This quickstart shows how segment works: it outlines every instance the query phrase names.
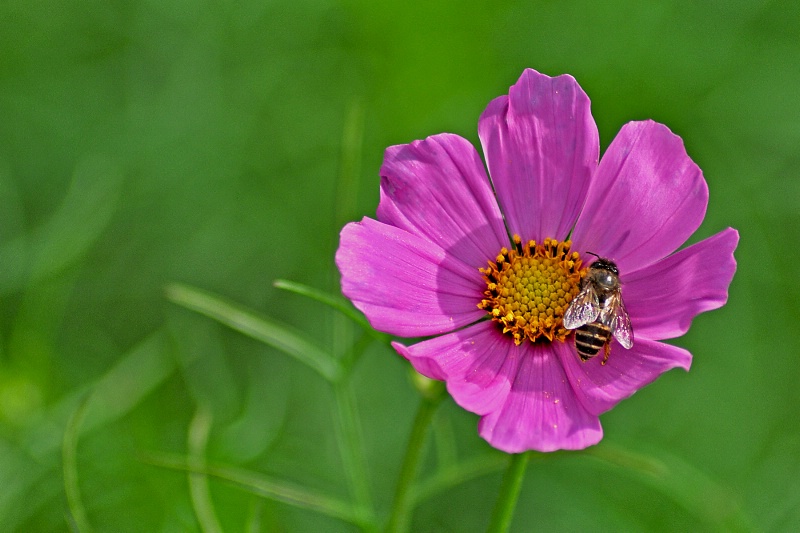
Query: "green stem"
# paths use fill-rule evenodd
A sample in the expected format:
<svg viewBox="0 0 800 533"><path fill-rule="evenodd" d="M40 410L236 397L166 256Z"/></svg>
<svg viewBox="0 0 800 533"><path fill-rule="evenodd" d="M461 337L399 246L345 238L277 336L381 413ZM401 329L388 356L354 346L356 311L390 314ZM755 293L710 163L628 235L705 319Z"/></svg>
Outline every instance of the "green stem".
<svg viewBox="0 0 800 533"><path fill-rule="evenodd" d="M504 475L497 502L492 515L489 527L487 533L502 533L508 531L512 521L517 501L524 477L529 457L529 453L522 453L520 454L514 454L510 456L509 464Z"/></svg>
<svg viewBox="0 0 800 533"><path fill-rule="evenodd" d="M442 397L440 394L435 397L422 397L412 428L396 489L390 517L386 529L386 533L401 533L407 530L413 501L411 488L417 472L422 453L427 431L436 409Z"/></svg>

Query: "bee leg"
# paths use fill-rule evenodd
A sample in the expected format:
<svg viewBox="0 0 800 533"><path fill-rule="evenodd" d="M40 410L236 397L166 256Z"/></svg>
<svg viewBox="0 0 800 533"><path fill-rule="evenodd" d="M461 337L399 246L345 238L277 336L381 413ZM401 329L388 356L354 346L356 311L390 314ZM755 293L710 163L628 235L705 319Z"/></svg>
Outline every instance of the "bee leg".
<svg viewBox="0 0 800 533"><path fill-rule="evenodd" d="M601 362L601 365L605 365L609 357L610 351L610 343L606 343L604 347L604 356Z"/></svg>

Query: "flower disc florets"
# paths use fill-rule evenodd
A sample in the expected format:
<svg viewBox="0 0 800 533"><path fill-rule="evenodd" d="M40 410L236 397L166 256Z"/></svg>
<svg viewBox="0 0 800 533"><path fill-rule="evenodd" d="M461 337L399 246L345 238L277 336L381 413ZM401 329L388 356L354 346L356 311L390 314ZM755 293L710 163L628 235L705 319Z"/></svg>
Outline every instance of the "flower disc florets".
<svg viewBox="0 0 800 533"><path fill-rule="evenodd" d="M527 337L532 343L543 339L564 341L570 332L563 327L562 317L570 302L578 293L581 276L581 261L578 252L570 252L571 241L562 242L547 238L541 245L532 240L523 245L519 236L514 234L514 248L510 250L503 247L494 261L489 261L489 267L480 269L487 284L487 288L478 307L487 311L495 322L502 324L504 333L512 336L516 345L520 345Z"/></svg>

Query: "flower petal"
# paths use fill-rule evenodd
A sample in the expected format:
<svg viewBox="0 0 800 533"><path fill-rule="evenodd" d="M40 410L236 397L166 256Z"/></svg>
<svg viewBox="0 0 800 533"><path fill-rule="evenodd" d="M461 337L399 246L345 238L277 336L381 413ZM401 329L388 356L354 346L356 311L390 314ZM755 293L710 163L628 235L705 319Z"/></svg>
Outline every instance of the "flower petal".
<svg viewBox="0 0 800 533"><path fill-rule="evenodd" d="M479 434L493 446L509 453L517 453L531 449L546 452L562 449L582 449L597 443L602 439L602 430L598 417L586 410L570 386L563 369L553 348L564 343L537 346L529 343L525 343L519 347L523 353L517 373L512 377L513 383L502 408L482 417L479 426Z"/></svg>
<svg viewBox="0 0 800 533"><path fill-rule="evenodd" d="M672 253L698 228L704 217L708 200L708 189L700 169L687 155L682 140L665 126L651 121L629 122L623 127L604 154L588 192L588 196L571 238L581 254L589 251L614 259L622 273L638 270Z"/></svg>
<svg viewBox="0 0 800 533"><path fill-rule="evenodd" d="M510 381L507 377L515 375L519 360L519 354L511 338L498 332L496 324L490 321L483 321L458 331L408 346L397 343L392 343L396 350L404 357L409 360L417 371L432 379L446 381L448 390L460 406L479 415L487 414L501 407L510 388Z"/></svg>
<svg viewBox="0 0 800 533"><path fill-rule="evenodd" d="M477 268L485 266L488 259L495 257L501 247L510 245L501 214L479 155L471 143L454 134L440 134L410 144L387 147L381 169L381 199L377 212L379 221L391 224L432 241L469 265Z"/></svg>
<svg viewBox="0 0 800 533"><path fill-rule="evenodd" d="M483 416L479 425L479 433L494 447L509 453L516 453L528 450L551 451L559 449L581 449L596 443L603 437L598 417L590 414L577 399L551 345L536 346L526 342L517 347L509 337L499 333L495 324L485 321L456 332L406 347L398 343L394 345L400 354L409 359L418 371L429 377L446 381L449 392L459 406Z"/></svg>
<svg viewBox="0 0 800 533"><path fill-rule="evenodd" d="M736 269L736 263L733 254L739 239L738 232L731 227L717 234L682 250L660 261L625 277L623 292L627 308L633 323L635 335L656 340L679 337L687 332L694 317L700 313L721 307L727 301L728 289Z"/></svg>
<svg viewBox="0 0 800 533"><path fill-rule="evenodd" d="M402 336L423 336L443 333L476 321L486 314L477 307L485 286L479 271L468 266L448 254L438 246L398 228L365 218L361 222L347 224L342 231L336 261L342 276L342 291L366 316L375 329Z"/></svg>
<svg viewBox="0 0 800 533"><path fill-rule="evenodd" d="M638 390L653 381L665 371L677 367L688 370L692 360L691 354L685 349L652 340L638 338L631 349L626 350L614 341L610 355L606 364L602 365L602 354L582 363L572 345L563 343L558 346L557 352L572 387L586 409L595 416L609 410L620 401L630 396Z"/></svg>
<svg viewBox="0 0 800 533"><path fill-rule="evenodd" d="M591 115L589 99L574 79L569 74L552 78L527 68L507 96L498 97L490 103L480 118L478 129L491 177L510 230L524 238L540 241L547 237L565 238L574 224L585 198L590 179L597 166L599 151L597 127Z"/></svg>

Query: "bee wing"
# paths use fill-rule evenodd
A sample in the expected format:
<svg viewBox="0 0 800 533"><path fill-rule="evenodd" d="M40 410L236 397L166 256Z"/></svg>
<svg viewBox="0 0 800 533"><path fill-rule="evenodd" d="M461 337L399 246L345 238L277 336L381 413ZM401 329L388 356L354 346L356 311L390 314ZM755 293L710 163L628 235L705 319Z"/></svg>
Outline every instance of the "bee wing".
<svg viewBox="0 0 800 533"><path fill-rule="evenodd" d="M575 329L581 326L595 321L600 313L599 301L597 295L591 286L587 285L572 301L564 315L563 320L564 327L567 329Z"/></svg>
<svg viewBox="0 0 800 533"><path fill-rule="evenodd" d="M629 316L625 307L620 293L616 293L612 298L610 309L610 316L611 320L610 325L612 334L623 347L627 349L631 348L634 340L634 336Z"/></svg>

